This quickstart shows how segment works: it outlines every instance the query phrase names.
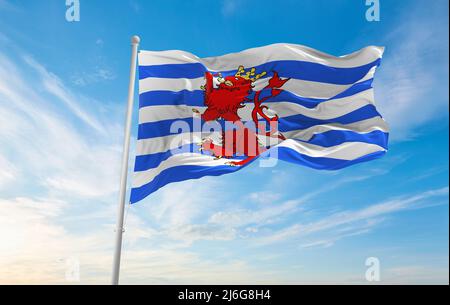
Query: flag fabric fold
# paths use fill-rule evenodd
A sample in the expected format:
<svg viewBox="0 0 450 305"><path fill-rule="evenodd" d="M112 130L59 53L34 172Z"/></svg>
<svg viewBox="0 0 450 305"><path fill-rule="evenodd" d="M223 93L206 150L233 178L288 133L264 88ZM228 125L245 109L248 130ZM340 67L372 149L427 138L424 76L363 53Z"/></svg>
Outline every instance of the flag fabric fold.
<svg viewBox="0 0 450 305"><path fill-rule="evenodd" d="M175 182L207 176L216 176L237 171L259 158L271 157L317 169L334 170L382 156L388 149L388 126L375 107L372 84L375 71L380 63L384 49L372 46L342 57L335 57L304 46L289 44L276 44L217 57L201 58L185 51L163 51L159 52L141 51L139 55L139 123L134 174L131 193L131 203L136 203L165 185Z"/></svg>

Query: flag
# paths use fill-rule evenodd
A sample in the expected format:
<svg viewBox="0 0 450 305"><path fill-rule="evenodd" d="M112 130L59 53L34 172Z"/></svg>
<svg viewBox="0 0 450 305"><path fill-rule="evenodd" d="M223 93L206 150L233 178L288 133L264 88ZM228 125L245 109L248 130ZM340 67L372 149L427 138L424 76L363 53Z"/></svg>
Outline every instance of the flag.
<svg viewBox="0 0 450 305"><path fill-rule="evenodd" d="M387 151L388 139L388 126L375 107L372 84L375 70L379 66L384 49L380 47L370 46L352 54L340 57L332 56L301 45L285 44L275 44L217 57L200 58L190 53L178 50L157 52L143 51L139 52L139 122L134 173L130 203L136 203L160 188L170 183L207 176L215 176L238 171L256 160L269 157L322 170L335 170L380 157Z"/></svg>

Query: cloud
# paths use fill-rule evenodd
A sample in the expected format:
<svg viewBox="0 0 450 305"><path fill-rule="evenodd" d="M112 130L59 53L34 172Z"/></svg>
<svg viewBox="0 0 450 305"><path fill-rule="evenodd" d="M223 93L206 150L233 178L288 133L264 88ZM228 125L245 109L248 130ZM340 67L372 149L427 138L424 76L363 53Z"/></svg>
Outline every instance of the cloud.
<svg viewBox="0 0 450 305"><path fill-rule="evenodd" d="M278 200L281 198L282 194L265 191L261 192L253 192L248 195L248 200L258 203L263 204L267 204Z"/></svg>
<svg viewBox="0 0 450 305"><path fill-rule="evenodd" d="M132 213L147 216L149 228L154 231L153 238L160 240L164 244L179 242L178 246L185 247L191 246L194 242L204 240L212 241L216 240L231 241L238 239L251 239L258 235L261 228L265 228L283 222L287 217L303 210L302 205L310 201L317 196L346 184L366 180L370 176L355 176L340 179L323 187L305 194L301 197L294 200L281 201L281 194L261 192L244 195L240 200L232 199L236 202L246 202L247 208L242 208L240 204L226 204L229 192L222 190L222 183L213 178L208 178L197 181L188 181L168 185L152 196L152 200L143 205L133 206ZM263 200L263 196L271 200Z"/></svg>
<svg viewBox="0 0 450 305"><path fill-rule="evenodd" d="M373 176L362 176L344 177L315 190L305 194L299 198L291 200L281 200L281 194L264 192L252 193L244 196L235 202L246 202L247 208L242 208L240 204L224 204L227 200L227 192L221 191L219 181L212 179L202 179L200 189L197 181L189 181L170 185L161 190L142 212L151 217L149 222L156 233L154 237L160 238L164 244L169 240L183 242L178 246L189 247L196 241L205 240L212 241L216 240L229 241L240 239L248 239L249 243L260 235L262 231L284 222L290 216L305 210L303 205L311 202L313 198L347 184L363 181ZM267 197L269 202L261 197Z"/></svg>
<svg viewBox="0 0 450 305"><path fill-rule="evenodd" d="M67 88L57 76L52 73L48 72L41 64L37 63L34 59L29 56L24 56L25 62L37 71L40 75L40 79L45 89L50 93L56 97L66 105L72 112L74 114L84 122L99 132L104 133L103 127L94 116L91 115L81 108L77 98L75 98L68 88Z"/></svg>
<svg viewBox="0 0 450 305"><path fill-rule="evenodd" d="M69 230L70 222L65 216L69 203L64 201L50 198L15 198L8 200L0 199L0 237L2 241L0 245L0 284L59 284L70 283L66 278L69 260L78 261L80 265L80 279L82 284L105 284L109 282L111 269L112 245L114 238L111 225L93 225L84 218L84 232ZM121 282L129 284L137 283L158 284L164 283L173 284L190 283L205 284L210 282L228 284L255 282L256 283L268 283L274 279L265 275L265 271L252 268L247 262L233 258L209 259L189 250L162 246L154 240L154 233L140 217L130 213L127 218L127 230L125 234ZM103 217L112 218L109 210L103 210ZM191 226L184 226L185 230L190 230ZM81 224L78 218L76 225Z"/></svg>
<svg viewBox="0 0 450 305"><path fill-rule="evenodd" d="M430 284L436 284L449 283L448 261L447 257L447 268L437 268L432 266L416 265L407 265L392 267L383 270L381 280L383 284L401 284L405 285Z"/></svg>
<svg viewBox="0 0 450 305"><path fill-rule="evenodd" d="M95 66L92 72L84 72L74 74L71 78L72 83L79 86L85 86L93 84L104 81L108 81L113 80L117 78L117 75L110 69L106 67Z"/></svg>
<svg viewBox="0 0 450 305"><path fill-rule="evenodd" d="M302 201L298 200L292 200L258 209L247 210L243 209L234 210L229 212L219 212L214 214L210 217L209 222L213 224L220 224L224 226L240 227L252 224L262 226L275 220L276 218L286 214L287 213L292 213L297 210Z"/></svg>
<svg viewBox="0 0 450 305"><path fill-rule="evenodd" d="M432 3L424 3L427 7L420 6L411 8L398 19L401 23L385 39L387 48L381 69L375 78L376 97L380 111L391 126L391 139L396 140L406 140L416 137L417 128L424 124L448 117L448 77L449 73L448 66L448 17L446 10L442 10L442 1L437 1ZM412 22L404 22L404 20L415 20ZM422 17L427 13L427 18Z"/></svg>
<svg viewBox="0 0 450 305"><path fill-rule="evenodd" d="M115 80L117 77L117 73L114 72L111 62L108 61L105 56L100 54L95 55L91 55L93 61L90 66L90 68L85 68L82 70L73 72L70 78L71 83L79 87L82 87L91 85ZM97 53L102 52L105 44L104 40L98 37L95 42L95 52Z"/></svg>
<svg viewBox="0 0 450 305"><path fill-rule="evenodd" d="M16 180L16 179L18 175L18 170L14 164L9 161L4 157L0 154L0 189L2 189L6 184Z"/></svg>
<svg viewBox="0 0 450 305"><path fill-rule="evenodd" d="M37 200L26 198L17 198L10 200L0 200L0 234L2 242L0 245L0 251L2 254L0 257L0 283L25 283L36 282L46 278L50 280L51 275L46 275L46 270L66 253L65 249L69 246L64 229L60 226L48 223L46 219L59 215L64 205L63 201Z"/></svg>
<svg viewBox="0 0 450 305"><path fill-rule="evenodd" d="M91 100L79 95L73 94L57 76L48 71L28 55L23 56L25 67L14 63L4 55L0 55L0 113L4 119L0 124L0 152L4 164L2 176L10 177L22 170L24 177L18 182L18 186L23 186L32 181L35 189L39 184L48 191L74 195L78 198L102 197L116 193L121 150L121 134L120 123L114 120L116 116L111 109L109 113L110 121L100 119L101 109L94 109L96 102L92 100L90 107L82 108L79 101ZM26 73L26 65L33 67L38 74ZM20 169L15 165L20 163ZM35 84L42 84L41 88Z"/></svg>
<svg viewBox="0 0 450 305"><path fill-rule="evenodd" d="M362 228L367 229L379 223L378 218L404 210L424 208L439 204L443 204L448 201L449 187L432 190L416 195L405 197L392 199L381 203L375 204L359 210L338 212L322 218L322 219L306 224L295 224L286 228L281 229L267 236L259 237L258 245L265 245L283 241L290 239L303 237L324 232L328 232L332 230L360 231ZM353 226L350 230L348 226ZM443 200L438 201L439 197ZM349 234L345 232L344 236ZM339 240L342 236L337 238ZM327 243L334 241L332 240Z"/></svg>
<svg viewBox="0 0 450 305"><path fill-rule="evenodd" d="M66 260L72 256L80 259L87 282L107 283L110 271L113 236L113 226L108 224L115 219L115 204L113 213L105 203L114 203L118 184L122 128L116 118L120 112L113 108L109 109L107 121L101 116L103 105L70 90L61 78L50 72L41 64L27 54L13 58L0 52L0 150L0 188L8 188L8 192L2 192L0 199L0 253L0 283L65 283ZM131 243L146 236L141 229L129 234ZM71 219L71 215L82 215L83 212L90 216L83 219L83 226L75 219ZM100 274L89 274L101 269ZM140 224L131 217L130 222Z"/></svg>
<svg viewBox="0 0 450 305"><path fill-rule="evenodd" d="M332 246L337 242L345 238L350 237L366 234L371 232L373 228L383 221L385 220L381 218L379 219L370 219L361 223L351 226L349 226L336 230L336 232L327 232L325 239L321 237L313 239L312 241L308 241L301 243L299 247L303 249L318 248L328 248Z"/></svg>

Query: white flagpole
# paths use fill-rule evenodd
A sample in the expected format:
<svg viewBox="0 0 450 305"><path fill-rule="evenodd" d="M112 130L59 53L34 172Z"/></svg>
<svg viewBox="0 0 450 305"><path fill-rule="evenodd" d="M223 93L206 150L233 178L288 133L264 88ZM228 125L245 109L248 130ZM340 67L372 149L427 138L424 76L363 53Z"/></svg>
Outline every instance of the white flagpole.
<svg viewBox="0 0 450 305"><path fill-rule="evenodd" d="M124 230L123 226L124 220L124 214L126 198L126 190L127 182L128 164L132 115L135 83L137 63L137 56L140 39L138 36L133 36L131 40L132 51L131 60L130 77L128 93L128 104L127 108L125 130L123 151L121 172L120 187L119 200L118 215L116 229L116 237L113 264L112 285L118 285L119 283L120 262L121 258L122 242L122 237Z"/></svg>

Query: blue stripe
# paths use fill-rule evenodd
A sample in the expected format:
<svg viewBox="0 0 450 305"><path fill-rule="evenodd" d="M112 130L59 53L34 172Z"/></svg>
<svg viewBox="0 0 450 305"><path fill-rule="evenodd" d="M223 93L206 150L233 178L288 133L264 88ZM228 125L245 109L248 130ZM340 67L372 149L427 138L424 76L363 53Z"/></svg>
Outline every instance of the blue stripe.
<svg viewBox="0 0 450 305"><path fill-rule="evenodd" d="M339 117L325 120L321 119L311 118L301 114L285 117L279 119L279 131L284 132L295 130L304 129L317 125L330 124L335 123L344 124L348 124L368 119L375 117L382 117L376 109L374 105L369 104L344 115Z"/></svg>
<svg viewBox="0 0 450 305"><path fill-rule="evenodd" d="M166 169L156 176L154 180L138 188L132 188L130 202L135 203L143 199L160 188L168 184L185 180L198 179L205 176L217 176L238 171L244 167L219 166L211 167L187 165L183 165ZM386 153L384 152L376 152L359 158L354 160L345 160L329 158L319 158L311 157L301 154L289 148L283 147L278 149L278 159L298 164L317 169L326 170L336 170L355 164L375 159L380 157Z"/></svg>
<svg viewBox="0 0 450 305"><path fill-rule="evenodd" d="M174 149L158 153L143 155L136 156L134 170L135 172L144 171L152 168L156 168L162 162L166 160L173 155L181 153L189 153L198 152L199 145L193 144L188 144L178 147L175 151Z"/></svg>
<svg viewBox="0 0 450 305"><path fill-rule="evenodd" d="M368 73L371 68L380 64L380 58L370 63L358 67L344 68L333 67L317 63L291 60L284 60L268 62L255 67L256 73L260 73L264 71L268 72L267 77L271 76L271 71L277 71L281 77L291 78L308 81L320 82L341 85L345 85L354 83L361 79ZM162 78L186 78L191 79L203 77L208 70L202 63L187 63L185 64L171 64L147 66L139 66L139 78L143 79L151 77ZM220 71L224 76L235 75L237 71L237 66L235 70Z"/></svg>
<svg viewBox="0 0 450 305"><path fill-rule="evenodd" d="M213 130L220 131L225 130L226 122L222 120L216 122L204 123L202 127L200 124L200 119L188 118L178 119L163 120L155 122L144 123L139 125L138 134L138 139L145 139L165 136L182 133L190 132L194 132L194 120L197 129L199 125L204 131L208 126L213 128ZM304 129L317 125L334 123L347 124L375 117L380 116L374 105L370 104L340 117L325 120L312 118L302 115L295 115L279 119L279 131L283 132ZM186 124L185 129L171 132L171 126L176 123L178 127L182 121ZM221 130L217 130L217 124L221 125Z"/></svg>
<svg viewBox="0 0 450 305"><path fill-rule="evenodd" d="M141 108L149 106L174 105L180 105L195 106L199 107L204 106L204 92L201 90L190 91L188 90L183 90L178 92L170 91L150 91L143 93L139 94L139 107Z"/></svg>
<svg viewBox="0 0 450 305"><path fill-rule="evenodd" d="M199 146L196 144L187 144L174 149L163 152L145 155L136 156L134 171L136 172L143 171L158 167L161 163L166 160L172 156L176 154L187 153L197 153L200 155L211 155L210 153L205 151L199 152ZM232 158L240 160L245 159L245 156L237 156Z"/></svg>
<svg viewBox="0 0 450 305"><path fill-rule="evenodd" d="M359 163L368 161L379 158L385 154L385 151L380 151L369 154L353 160L346 160L330 158L320 157L312 157L302 154L301 154L294 150L286 147L281 147L278 151L278 158L281 160L306 166L312 168L320 170L336 170L340 169Z"/></svg>
<svg viewBox="0 0 450 305"><path fill-rule="evenodd" d="M204 106L204 92L201 90L188 91L190 90L183 90L178 92L170 91L150 91L139 94L139 107L141 108L150 106L173 105L183 105L195 107L200 107ZM309 108L314 108L320 103L334 99L348 97L372 88L373 78L362 82L356 83L337 95L327 99L320 99L301 97L287 91L283 91L277 96L268 100L267 103L284 101L294 103Z"/></svg>
<svg viewBox="0 0 450 305"><path fill-rule="evenodd" d="M363 134L351 131L339 130L333 130L314 135L310 140L306 141L296 140L306 143L308 143L324 147L332 147L347 142L360 142L372 144L375 144L387 150L388 137L388 133L377 130ZM136 172L148 170L152 168L156 168L158 166L164 161L175 154L184 153L200 153L198 150L199 146L196 144L187 144L176 149L158 153L137 156L136 158L134 171ZM242 159L245 157L236 157L233 159ZM208 155L209 153L202 152L202 154Z"/></svg>
<svg viewBox="0 0 450 305"><path fill-rule="evenodd" d="M359 133L351 131L337 130L333 130L322 133L316 134L309 140L307 141L300 141L307 143L316 145L324 147L330 147L342 144L346 142L360 142L377 145L387 150L388 148L388 140L389 134L379 130L375 130L371 132L367 133Z"/></svg>
<svg viewBox="0 0 450 305"><path fill-rule="evenodd" d="M135 203L143 199L160 188L170 183L200 178L206 176L217 176L237 171L241 168L224 165L214 167L198 166L186 165L184 166L179 166L170 168L163 171L151 182L138 188L133 188L131 191L130 203Z"/></svg>

